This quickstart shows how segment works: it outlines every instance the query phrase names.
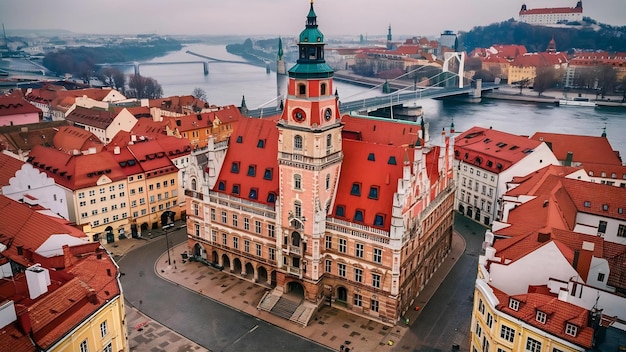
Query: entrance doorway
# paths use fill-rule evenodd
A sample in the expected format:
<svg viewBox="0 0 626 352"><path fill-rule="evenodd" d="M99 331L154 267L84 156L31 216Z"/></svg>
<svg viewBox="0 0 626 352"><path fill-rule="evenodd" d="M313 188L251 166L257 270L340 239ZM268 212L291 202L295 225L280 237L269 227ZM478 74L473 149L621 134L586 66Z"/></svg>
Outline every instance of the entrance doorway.
<svg viewBox="0 0 626 352"><path fill-rule="evenodd" d="M287 284L287 294L295 298L302 299L304 298L304 287L298 282L292 281Z"/></svg>
<svg viewBox="0 0 626 352"><path fill-rule="evenodd" d="M343 303L347 303L347 290L345 287L341 286L340 285L337 289L337 296L336 301Z"/></svg>

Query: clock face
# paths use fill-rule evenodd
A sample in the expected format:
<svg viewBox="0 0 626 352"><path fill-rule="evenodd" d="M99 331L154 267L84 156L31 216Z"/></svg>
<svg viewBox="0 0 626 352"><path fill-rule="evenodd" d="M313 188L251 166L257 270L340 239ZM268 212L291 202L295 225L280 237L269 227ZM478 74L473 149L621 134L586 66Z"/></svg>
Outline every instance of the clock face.
<svg viewBox="0 0 626 352"><path fill-rule="evenodd" d="M329 108L328 107L325 111L324 115L326 120L327 120L327 121L331 119L332 115L332 110Z"/></svg>
<svg viewBox="0 0 626 352"><path fill-rule="evenodd" d="M305 112L301 109L295 109L293 112L293 117L295 121L300 122L304 121L305 119Z"/></svg>

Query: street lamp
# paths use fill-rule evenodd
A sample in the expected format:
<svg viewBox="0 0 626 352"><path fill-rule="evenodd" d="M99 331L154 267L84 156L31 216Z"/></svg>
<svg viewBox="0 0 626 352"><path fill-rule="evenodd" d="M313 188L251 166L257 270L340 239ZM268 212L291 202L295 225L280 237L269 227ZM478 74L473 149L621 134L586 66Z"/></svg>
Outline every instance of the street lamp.
<svg viewBox="0 0 626 352"><path fill-rule="evenodd" d="M170 247L168 235L168 229L174 225L172 224L166 224L168 225L164 225L163 228L165 232L166 242L167 253L168 259L168 265L171 265L170 251Z"/></svg>

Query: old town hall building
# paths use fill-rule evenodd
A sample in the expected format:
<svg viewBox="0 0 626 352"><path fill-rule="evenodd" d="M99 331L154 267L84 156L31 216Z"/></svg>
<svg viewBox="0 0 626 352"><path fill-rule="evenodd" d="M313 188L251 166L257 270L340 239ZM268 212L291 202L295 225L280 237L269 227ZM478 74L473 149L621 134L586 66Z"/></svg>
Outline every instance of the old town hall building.
<svg viewBox="0 0 626 352"><path fill-rule="evenodd" d="M324 60L324 36L317 27L317 18L312 1L305 28L298 37L299 59L289 71L288 91L281 116L265 118L243 118L236 122L228 140L220 141L210 138L207 148L193 152L186 181L188 245L193 258L219 268L229 273L269 287L258 307L305 326L318 308L327 304L388 324L395 324L412 305L415 298L449 252L452 234L454 185L452 168L454 140L444 131L433 146L422 119L421 123L345 114L341 116L338 98L333 94L333 71Z"/></svg>

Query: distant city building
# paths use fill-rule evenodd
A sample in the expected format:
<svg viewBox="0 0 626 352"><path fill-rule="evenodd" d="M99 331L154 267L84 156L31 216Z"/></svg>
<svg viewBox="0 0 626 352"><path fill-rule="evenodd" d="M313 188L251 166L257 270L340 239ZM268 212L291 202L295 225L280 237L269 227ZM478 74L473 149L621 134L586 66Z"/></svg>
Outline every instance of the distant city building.
<svg viewBox="0 0 626 352"><path fill-rule="evenodd" d="M458 39L456 34L451 30L446 30L440 35L439 42L440 46L444 46L454 50L455 52L457 49L458 43Z"/></svg>
<svg viewBox="0 0 626 352"><path fill-rule="evenodd" d="M43 114L41 110L22 98L17 96L0 96L0 126L10 126L37 123L41 120Z"/></svg>
<svg viewBox="0 0 626 352"><path fill-rule="evenodd" d="M601 51L597 52L581 51L575 51L573 56L569 61L564 77L564 86L572 88L589 88L594 89L598 88L598 82L593 72L603 66L609 66L616 72L616 81L620 83L626 76L626 53L622 52L611 52Z"/></svg>
<svg viewBox="0 0 626 352"><path fill-rule="evenodd" d="M517 57L511 61L509 66L508 79L509 84L513 84L519 82L526 82L526 85L532 87L536 76L539 69L546 67L553 67L556 71L563 70L567 67L568 61L567 53L557 52L556 49L556 44L553 37L548 44L545 52L526 53Z"/></svg>
<svg viewBox="0 0 626 352"><path fill-rule="evenodd" d="M535 25L552 25L573 23L577 22L578 23L582 22L583 18L583 10L582 1L578 1L575 7L571 8L566 7L552 8L546 8L528 9L526 4L522 5L519 15L519 21Z"/></svg>
<svg viewBox="0 0 626 352"><path fill-rule="evenodd" d="M222 268L226 272L271 288L258 305L259 309L269 311L299 324L306 325L324 303L393 326L412 305L414 300L450 249L454 187L452 169L453 139L446 134L441 135L439 146L433 145L423 123L347 115L341 116L333 84L333 71L324 59L324 36L319 30L312 2L304 28L298 38L299 59L290 70L287 98L281 115L261 119L243 118L237 123L227 141L216 143L211 139L206 153L193 152L190 163L187 208L188 247L194 259ZM283 295L295 297L295 304L288 298Z"/></svg>

